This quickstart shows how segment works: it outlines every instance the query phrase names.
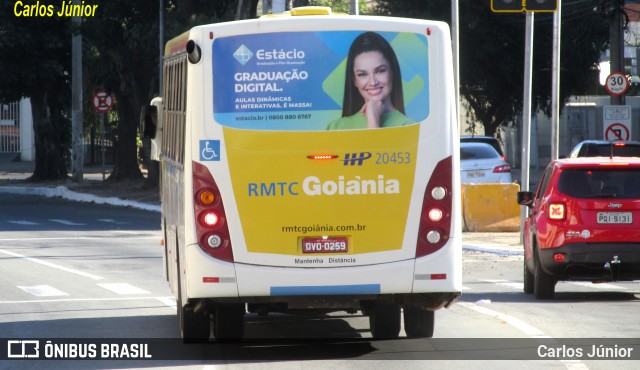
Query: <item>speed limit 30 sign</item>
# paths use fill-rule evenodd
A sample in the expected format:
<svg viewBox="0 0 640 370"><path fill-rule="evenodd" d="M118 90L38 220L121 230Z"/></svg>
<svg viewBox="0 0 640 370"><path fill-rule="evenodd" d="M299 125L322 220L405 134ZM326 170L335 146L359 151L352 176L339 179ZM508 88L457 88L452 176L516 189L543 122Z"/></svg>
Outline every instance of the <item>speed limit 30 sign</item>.
<svg viewBox="0 0 640 370"><path fill-rule="evenodd" d="M606 80L605 88L608 93L613 96L620 96L626 94L629 89L630 85L629 81L626 75L622 73L618 72L614 72L609 75Z"/></svg>

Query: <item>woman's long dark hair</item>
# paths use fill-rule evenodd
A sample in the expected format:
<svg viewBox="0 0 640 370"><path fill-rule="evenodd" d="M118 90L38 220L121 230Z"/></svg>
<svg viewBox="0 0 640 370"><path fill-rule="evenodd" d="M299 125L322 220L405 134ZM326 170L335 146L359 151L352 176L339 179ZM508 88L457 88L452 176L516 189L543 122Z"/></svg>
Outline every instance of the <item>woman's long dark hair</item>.
<svg viewBox="0 0 640 370"><path fill-rule="evenodd" d="M390 69L392 73L392 82L391 101L395 109L404 114L404 102L402 88L402 79L399 64L395 53L389 43L381 36L374 32L365 32L354 39L349 50L347 61L343 103L343 109L342 116L344 117L353 115L361 109L365 102L355 85L354 80L354 61L356 57L362 53L376 51L380 52L383 56L390 64Z"/></svg>

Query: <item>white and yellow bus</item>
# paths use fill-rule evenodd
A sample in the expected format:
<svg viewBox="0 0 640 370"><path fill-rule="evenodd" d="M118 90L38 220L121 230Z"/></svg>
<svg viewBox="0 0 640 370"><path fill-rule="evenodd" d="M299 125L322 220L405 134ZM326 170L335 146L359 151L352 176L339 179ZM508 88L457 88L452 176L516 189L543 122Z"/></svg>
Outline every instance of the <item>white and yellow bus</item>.
<svg viewBox="0 0 640 370"><path fill-rule="evenodd" d="M162 216L165 274L177 301L181 332L184 340L207 340L212 332L216 339L242 338L246 313L295 312L302 310L361 312L369 318L373 338L398 338L403 323L409 337L432 337L435 311L453 303L461 293L461 217L458 142L450 34L446 23L412 19L332 14L329 8L298 8L286 13L249 20L198 26L167 43L164 64L164 87L162 97L161 131L155 139L160 145Z"/></svg>

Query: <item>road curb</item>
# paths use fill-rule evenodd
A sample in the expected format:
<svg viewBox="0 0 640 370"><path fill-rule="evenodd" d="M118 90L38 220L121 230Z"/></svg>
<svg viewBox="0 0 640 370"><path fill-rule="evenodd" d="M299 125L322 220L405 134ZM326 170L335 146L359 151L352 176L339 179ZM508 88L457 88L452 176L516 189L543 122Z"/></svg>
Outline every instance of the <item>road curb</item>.
<svg viewBox="0 0 640 370"><path fill-rule="evenodd" d="M6 186L0 186L0 192L12 194L29 195L37 195L51 198L54 197L58 197L69 200L76 201L99 204L105 204L109 205L129 207L148 211L157 212L161 212L161 207L157 205L148 204L135 201L125 200L114 197L105 198L90 194L77 192L70 190L64 186L58 186L54 188L46 187L28 187Z"/></svg>

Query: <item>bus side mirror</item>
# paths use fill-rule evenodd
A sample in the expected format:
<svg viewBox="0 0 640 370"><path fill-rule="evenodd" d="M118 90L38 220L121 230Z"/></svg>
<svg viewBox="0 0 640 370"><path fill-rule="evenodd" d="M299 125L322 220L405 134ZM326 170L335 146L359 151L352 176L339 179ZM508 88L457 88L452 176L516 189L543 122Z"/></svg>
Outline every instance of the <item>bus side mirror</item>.
<svg viewBox="0 0 640 370"><path fill-rule="evenodd" d="M529 191L519 191L517 194L517 202L518 204L526 206L531 207L533 202L533 193Z"/></svg>
<svg viewBox="0 0 640 370"><path fill-rule="evenodd" d="M156 135L157 127L157 107L153 105L149 105L147 106L143 106L141 111L140 118L140 132L142 137L149 139L154 139Z"/></svg>

